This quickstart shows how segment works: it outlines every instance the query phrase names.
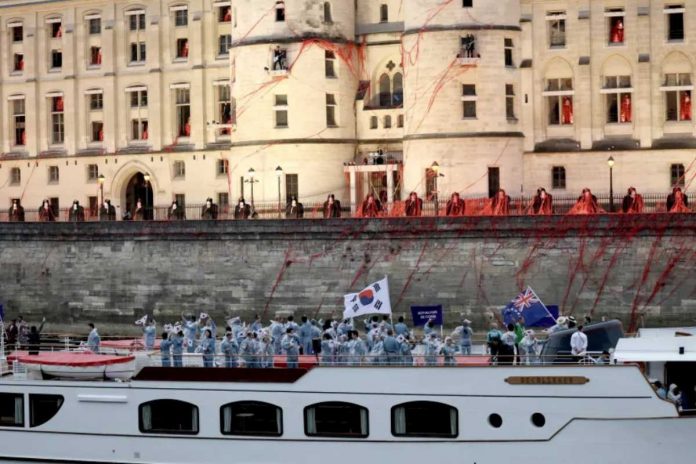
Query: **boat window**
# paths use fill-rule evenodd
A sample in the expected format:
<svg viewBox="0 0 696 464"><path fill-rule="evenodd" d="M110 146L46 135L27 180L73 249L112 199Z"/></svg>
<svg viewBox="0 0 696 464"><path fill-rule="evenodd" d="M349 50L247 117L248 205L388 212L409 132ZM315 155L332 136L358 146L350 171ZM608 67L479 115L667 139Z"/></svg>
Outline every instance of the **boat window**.
<svg viewBox="0 0 696 464"><path fill-rule="evenodd" d="M446 404L428 401L417 401L397 405L392 408L392 432L393 436L424 437L453 438L458 437L458 412L456 408Z"/></svg>
<svg viewBox="0 0 696 464"><path fill-rule="evenodd" d="M176 400L162 399L164 400L156 400L144 403L139 406L139 428L142 433L173 434L197 434L199 430L198 407L190 403Z"/></svg>
<svg viewBox="0 0 696 464"><path fill-rule="evenodd" d="M269 403L253 401L241 401L227 404L221 407L221 432L225 435L279 436L282 436L282 409Z"/></svg>
<svg viewBox="0 0 696 464"><path fill-rule="evenodd" d="M37 427L44 424L53 418L58 413L64 402L63 396L59 395L29 394L30 418L30 427Z"/></svg>
<svg viewBox="0 0 696 464"><path fill-rule="evenodd" d="M341 402L326 402L319 403L306 407L304 411L305 419L305 433L309 436L343 437L350 438L364 438L368 436L368 413L367 409L361 406L349 403Z"/></svg>
<svg viewBox="0 0 696 464"><path fill-rule="evenodd" d="M0 393L0 426L9 427L24 427L24 403L23 394L5 393Z"/></svg>

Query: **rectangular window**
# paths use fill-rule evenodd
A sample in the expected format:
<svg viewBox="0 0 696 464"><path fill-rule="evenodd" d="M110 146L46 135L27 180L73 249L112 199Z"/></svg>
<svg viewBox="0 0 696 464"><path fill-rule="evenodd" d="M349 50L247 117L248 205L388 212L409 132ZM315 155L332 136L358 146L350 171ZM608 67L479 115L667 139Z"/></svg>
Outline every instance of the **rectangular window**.
<svg viewBox="0 0 696 464"><path fill-rule="evenodd" d="M146 42L132 42L130 45L130 62L135 63L146 62Z"/></svg>
<svg viewBox="0 0 696 464"><path fill-rule="evenodd" d="M104 139L103 122L99 121L93 121L91 124L91 142L102 142Z"/></svg>
<svg viewBox="0 0 696 464"><path fill-rule="evenodd" d="M175 200L181 208L185 208L186 202L186 198L185 194L175 194L174 197Z"/></svg>
<svg viewBox="0 0 696 464"><path fill-rule="evenodd" d="M490 198L494 197L500 189L500 167L488 167L488 189Z"/></svg>
<svg viewBox="0 0 696 464"><path fill-rule="evenodd" d="M61 69L62 67L62 51L60 50L53 50L51 51L50 60L50 68L53 70Z"/></svg>
<svg viewBox="0 0 696 464"><path fill-rule="evenodd" d="M188 24L188 10L186 9L179 9L175 11L174 12L175 26L177 27L181 27L189 25Z"/></svg>
<svg viewBox="0 0 696 464"><path fill-rule="evenodd" d="M566 189L566 171L565 167L559 166L554 166L552 169L552 189Z"/></svg>
<svg viewBox="0 0 696 464"><path fill-rule="evenodd" d="M465 8L469 8L473 7L473 0L463 0L463 2L462 6Z"/></svg>
<svg viewBox="0 0 696 464"><path fill-rule="evenodd" d="M223 6L218 7L218 21L221 22L230 22L232 19L232 11L231 6L227 5Z"/></svg>
<svg viewBox="0 0 696 464"><path fill-rule="evenodd" d="M10 169L10 184L13 185L20 185L21 181L21 172L20 168L16 167Z"/></svg>
<svg viewBox="0 0 696 464"><path fill-rule="evenodd" d="M11 28L11 32L12 42L17 43L22 42L23 40L23 26L21 25L16 25Z"/></svg>
<svg viewBox="0 0 696 464"><path fill-rule="evenodd" d="M95 111L104 109L103 108L103 95L104 94L100 93L89 94L89 100L90 110Z"/></svg>
<svg viewBox="0 0 696 464"><path fill-rule="evenodd" d="M49 166L48 175L48 182L51 183L58 183L59 181L59 167L57 166Z"/></svg>
<svg viewBox="0 0 696 464"><path fill-rule="evenodd" d="M336 116L336 106L337 106L334 94L326 94L326 121L327 127L337 127Z"/></svg>
<svg viewBox="0 0 696 464"><path fill-rule="evenodd" d="M221 432L224 435L271 436L282 436L282 412L279 407L266 403L251 401L241 401L228 404L222 407L220 412L221 422Z"/></svg>
<svg viewBox="0 0 696 464"><path fill-rule="evenodd" d="M227 176L229 171L229 161L225 159L219 159L218 161L217 159L216 168L217 166L216 172L218 176Z"/></svg>
<svg viewBox="0 0 696 464"><path fill-rule="evenodd" d="M514 45L513 40L505 37L504 42L504 59L506 67L514 67L513 53Z"/></svg>
<svg viewBox="0 0 696 464"><path fill-rule="evenodd" d="M477 103L476 86L473 84L463 84L462 89L462 96L461 98L463 106L463 119L475 119L477 116Z"/></svg>
<svg viewBox="0 0 696 464"><path fill-rule="evenodd" d="M88 20L88 30L90 35L97 35L101 33L101 18L92 18Z"/></svg>
<svg viewBox="0 0 696 464"><path fill-rule="evenodd" d="M61 96L51 98L51 142L54 144L64 144L64 105L62 96Z"/></svg>
<svg viewBox="0 0 696 464"><path fill-rule="evenodd" d="M548 117L548 125L572 125L574 122L573 89L573 84L572 79L564 78L552 79L547 80L547 86L544 95L547 101Z"/></svg>
<svg viewBox="0 0 696 464"><path fill-rule="evenodd" d="M381 4L380 7L380 22L384 23L389 21L389 17L388 6L387 4Z"/></svg>
<svg viewBox="0 0 696 464"><path fill-rule="evenodd" d="M217 97L217 110L218 114L217 119L220 123L228 125L233 123L232 122L231 94L229 85L216 85ZM221 135L229 135L231 131L229 127L225 127L220 131L222 131Z"/></svg>
<svg viewBox="0 0 696 464"><path fill-rule="evenodd" d="M325 53L325 77L329 78L333 78L337 77L335 68L336 60L335 53L327 50Z"/></svg>
<svg viewBox="0 0 696 464"><path fill-rule="evenodd" d="M176 58L181 59L187 59L189 55L189 43L187 38L180 38L176 40Z"/></svg>
<svg viewBox="0 0 696 464"><path fill-rule="evenodd" d="M297 174L285 174L286 200L294 197L299 199L299 182Z"/></svg>
<svg viewBox="0 0 696 464"><path fill-rule="evenodd" d="M13 71L16 72L22 72L24 69L24 54L22 53L15 53L13 57Z"/></svg>
<svg viewBox="0 0 696 464"><path fill-rule="evenodd" d="M232 34L224 34L219 36L219 44L218 53L220 56L229 55L229 50L232 44Z"/></svg>
<svg viewBox="0 0 696 464"><path fill-rule="evenodd" d="M404 116L401 114L397 116L397 127L399 128L403 128L404 126Z"/></svg>
<svg viewBox="0 0 696 464"><path fill-rule="evenodd" d="M199 409L194 405L186 402L175 400L166 399L150 401L139 406L139 430L143 433L196 435L199 431ZM183 203L180 202L178 206L183 207ZM178 200L179 195L175 195L176 199Z"/></svg>
<svg viewBox="0 0 696 464"><path fill-rule="evenodd" d="M692 93L691 75L687 73L669 73L665 75L665 82L662 88L665 95L665 121L692 121L691 101Z"/></svg>
<svg viewBox="0 0 696 464"><path fill-rule="evenodd" d="M222 211L226 212L228 210L229 206L229 194L226 192L222 192L217 194L218 205L221 210Z"/></svg>
<svg viewBox="0 0 696 464"><path fill-rule="evenodd" d="M145 30L146 26L145 15L144 13L140 13L134 14L129 15L129 27L130 31L140 31Z"/></svg>
<svg viewBox="0 0 696 464"><path fill-rule="evenodd" d="M51 36L51 38L61 38L62 36L62 24L59 20L58 22L51 22L49 25L50 32Z"/></svg>
<svg viewBox="0 0 696 464"><path fill-rule="evenodd" d="M370 119L370 129L378 129L378 117L376 116L371 116Z"/></svg>
<svg viewBox="0 0 696 464"><path fill-rule="evenodd" d="M566 46L566 14L564 10L563 12L549 12L546 17L548 25L549 46L552 48L561 48Z"/></svg>
<svg viewBox="0 0 696 464"><path fill-rule="evenodd" d="M87 167L87 180L90 181L97 181L99 174L98 164L89 164Z"/></svg>
<svg viewBox="0 0 696 464"><path fill-rule="evenodd" d="M511 84L505 84L506 102L506 116L508 120L516 120L515 111L515 99L514 86Z"/></svg>
<svg viewBox="0 0 696 464"><path fill-rule="evenodd" d="M175 89L176 122L179 137L188 137L191 135L190 112L190 91L186 87L181 89Z"/></svg>
<svg viewBox="0 0 696 464"><path fill-rule="evenodd" d="M685 168L683 164L672 164L670 168L670 186L675 187L679 187L684 188L686 184L685 173Z"/></svg>
<svg viewBox="0 0 696 464"><path fill-rule="evenodd" d="M0 393L0 426L5 427L24 427L24 395L20 393Z"/></svg>
<svg viewBox="0 0 696 464"><path fill-rule="evenodd" d="M275 95L274 114L275 112L275 128L288 128L288 102L287 95Z"/></svg>
<svg viewBox="0 0 696 464"><path fill-rule="evenodd" d="M606 103L607 123L628 123L632 122L632 101L631 76L606 76L604 79L604 88L602 91L606 96Z"/></svg>
<svg viewBox="0 0 696 464"><path fill-rule="evenodd" d="M667 32L667 41L683 41L685 36L684 23L684 14L685 10L683 5L669 5L665 8L664 12L666 16Z"/></svg>
<svg viewBox="0 0 696 464"><path fill-rule="evenodd" d="M147 107L148 95L146 90L139 90L135 91L129 92L130 96L130 104L131 108L142 108Z"/></svg>
<svg viewBox="0 0 696 464"><path fill-rule="evenodd" d="M278 22L284 22L285 20L285 9L282 3L277 2L276 4L275 11L275 21Z"/></svg>
<svg viewBox="0 0 696 464"><path fill-rule="evenodd" d="M136 141L141 140L147 140L149 136L148 131L148 120L143 118L136 118L131 120L131 139Z"/></svg>
<svg viewBox="0 0 696 464"><path fill-rule="evenodd" d="M174 178L185 178L186 171L185 168L185 162L183 161L174 161L173 168L174 174Z"/></svg>
<svg viewBox="0 0 696 464"><path fill-rule="evenodd" d="M12 109L13 113L12 118L14 133L14 145L19 146L26 146L26 127L25 104L25 99L19 99L17 100L12 100Z"/></svg>
<svg viewBox="0 0 696 464"><path fill-rule="evenodd" d="M90 46L90 60L89 62L90 66L100 66L102 62L102 52L101 47L96 46L92 46L91 48Z"/></svg>
<svg viewBox="0 0 696 464"><path fill-rule="evenodd" d="M624 43L625 24L624 17L624 12L623 8L611 8L604 13L607 18L608 38L608 43L611 45L620 45Z"/></svg>

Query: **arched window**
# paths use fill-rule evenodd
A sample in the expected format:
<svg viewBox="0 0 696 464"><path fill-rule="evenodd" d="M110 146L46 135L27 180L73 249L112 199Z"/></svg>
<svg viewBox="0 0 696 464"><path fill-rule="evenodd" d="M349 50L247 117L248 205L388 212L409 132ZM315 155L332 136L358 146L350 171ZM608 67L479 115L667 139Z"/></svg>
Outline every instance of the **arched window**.
<svg viewBox="0 0 696 464"><path fill-rule="evenodd" d="M614 56L607 60L602 67L603 85L602 92L605 96L606 123L632 123L632 70L628 61L623 58L618 56Z"/></svg>
<svg viewBox="0 0 696 464"><path fill-rule="evenodd" d="M393 106L403 106L403 75L400 73L396 73L393 78L393 95L392 102Z"/></svg>
<svg viewBox="0 0 696 464"><path fill-rule="evenodd" d="M380 76L379 83L379 107L386 107L390 106L392 102L391 85L391 80L386 73Z"/></svg>
<svg viewBox="0 0 696 464"><path fill-rule="evenodd" d="M331 3L329 2L324 2L323 7L323 22L326 23L331 23L333 22L332 18Z"/></svg>
<svg viewBox="0 0 696 464"><path fill-rule="evenodd" d="M177 400L164 399L162 400L155 400L141 404L139 407L139 428L142 433L167 434L198 434L199 430L198 407L190 403Z"/></svg>
<svg viewBox="0 0 696 464"><path fill-rule="evenodd" d="M446 404L427 401L417 401L397 405L392 408L392 432L393 436L414 437L456 438L458 434L458 416L457 409Z"/></svg>
<svg viewBox="0 0 696 464"><path fill-rule="evenodd" d="M366 408L355 404L343 402L323 402L306 407L304 411L305 421L305 435L310 436L339 437L352 438L363 438L367 437L369 433L368 426L368 412Z"/></svg>
<svg viewBox="0 0 696 464"><path fill-rule="evenodd" d="M30 427L37 427L44 424L53 418L61 408L64 402L63 396L59 395L29 394L29 405Z"/></svg>
<svg viewBox="0 0 696 464"><path fill-rule="evenodd" d="M253 401L241 401L227 404L221 407L220 411L221 417L221 434L226 435L269 436L282 436L282 410L278 407L269 403Z"/></svg>

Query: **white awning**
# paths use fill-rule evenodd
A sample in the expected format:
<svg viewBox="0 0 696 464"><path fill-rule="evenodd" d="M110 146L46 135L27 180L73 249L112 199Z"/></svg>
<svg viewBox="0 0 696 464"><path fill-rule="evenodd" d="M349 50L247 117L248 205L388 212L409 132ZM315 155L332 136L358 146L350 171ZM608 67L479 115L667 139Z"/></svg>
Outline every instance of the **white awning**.
<svg viewBox="0 0 696 464"><path fill-rule="evenodd" d="M190 87L190 83L175 83L170 85L170 89L189 89Z"/></svg>
<svg viewBox="0 0 696 464"><path fill-rule="evenodd" d="M145 10L143 9L138 9L136 10L130 10L125 12L125 15L128 16L134 15L145 14Z"/></svg>
<svg viewBox="0 0 696 464"><path fill-rule="evenodd" d="M625 12L623 11L606 11L604 14L605 17L621 17L625 16Z"/></svg>
<svg viewBox="0 0 696 464"><path fill-rule="evenodd" d="M22 27L23 25L23 23L21 22L11 22L6 26L9 28Z"/></svg>
<svg viewBox="0 0 696 464"><path fill-rule="evenodd" d="M694 85L685 85L683 86L661 86L659 90L665 92L670 91L690 91L694 89Z"/></svg>
<svg viewBox="0 0 696 464"><path fill-rule="evenodd" d="M685 8L665 8L664 11L665 14L680 13L685 13Z"/></svg>
<svg viewBox="0 0 696 464"><path fill-rule="evenodd" d="M170 11L181 11L188 10L188 6L184 5L176 5L178 6L174 6L170 7Z"/></svg>
<svg viewBox="0 0 696 464"><path fill-rule="evenodd" d="M145 86L133 86L125 89L126 92L132 92L147 91L147 87Z"/></svg>
<svg viewBox="0 0 696 464"><path fill-rule="evenodd" d="M554 96L573 96L574 94L574 90L565 90L561 91L545 91L541 94L545 97Z"/></svg>
<svg viewBox="0 0 696 464"><path fill-rule="evenodd" d="M62 21L62 19L60 18L50 18L46 19L46 21L47 24L61 23Z"/></svg>
<svg viewBox="0 0 696 464"><path fill-rule="evenodd" d="M219 80L213 81L213 86L229 86L230 84L230 80L228 79L222 79L224 80Z"/></svg>
<svg viewBox="0 0 696 464"><path fill-rule="evenodd" d="M63 97L63 92L59 91L54 91L56 92L50 92L45 95L50 98L55 97Z"/></svg>
<svg viewBox="0 0 696 464"><path fill-rule="evenodd" d="M217 1L213 3L214 8L215 7L218 7L231 6L231 1L227 0L229 1Z"/></svg>
<svg viewBox="0 0 696 464"><path fill-rule="evenodd" d="M561 13L557 14L547 14L546 16L546 20L565 20L567 17L568 16L564 13Z"/></svg>
<svg viewBox="0 0 696 464"><path fill-rule="evenodd" d="M89 89L84 92L86 95L90 95L103 94L103 89Z"/></svg>
<svg viewBox="0 0 696 464"><path fill-rule="evenodd" d="M600 89L600 94L609 94L626 93L630 93L634 92L634 91L633 87L629 87L625 88L612 88Z"/></svg>
<svg viewBox="0 0 696 464"><path fill-rule="evenodd" d="M90 15L86 15L85 18L86 20L97 19L101 19L101 15L99 14L88 14Z"/></svg>
<svg viewBox="0 0 696 464"><path fill-rule="evenodd" d="M13 100L23 100L25 99L25 95L12 95L8 97L8 100L12 101Z"/></svg>

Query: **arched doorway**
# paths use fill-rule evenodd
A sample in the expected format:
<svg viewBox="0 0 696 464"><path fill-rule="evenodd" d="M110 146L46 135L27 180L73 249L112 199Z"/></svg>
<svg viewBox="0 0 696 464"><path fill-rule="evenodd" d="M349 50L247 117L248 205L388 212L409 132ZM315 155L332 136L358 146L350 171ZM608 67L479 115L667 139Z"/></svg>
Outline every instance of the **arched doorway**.
<svg viewBox="0 0 696 464"><path fill-rule="evenodd" d="M143 173L139 172L133 175L126 185L126 192L125 199L126 201L124 215L127 211L132 215L135 210L135 207L138 200L141 200L145 209L144 219L149 220L153 220L153 212L154 200L152 186L150 182L146 182Z"/></svg>

